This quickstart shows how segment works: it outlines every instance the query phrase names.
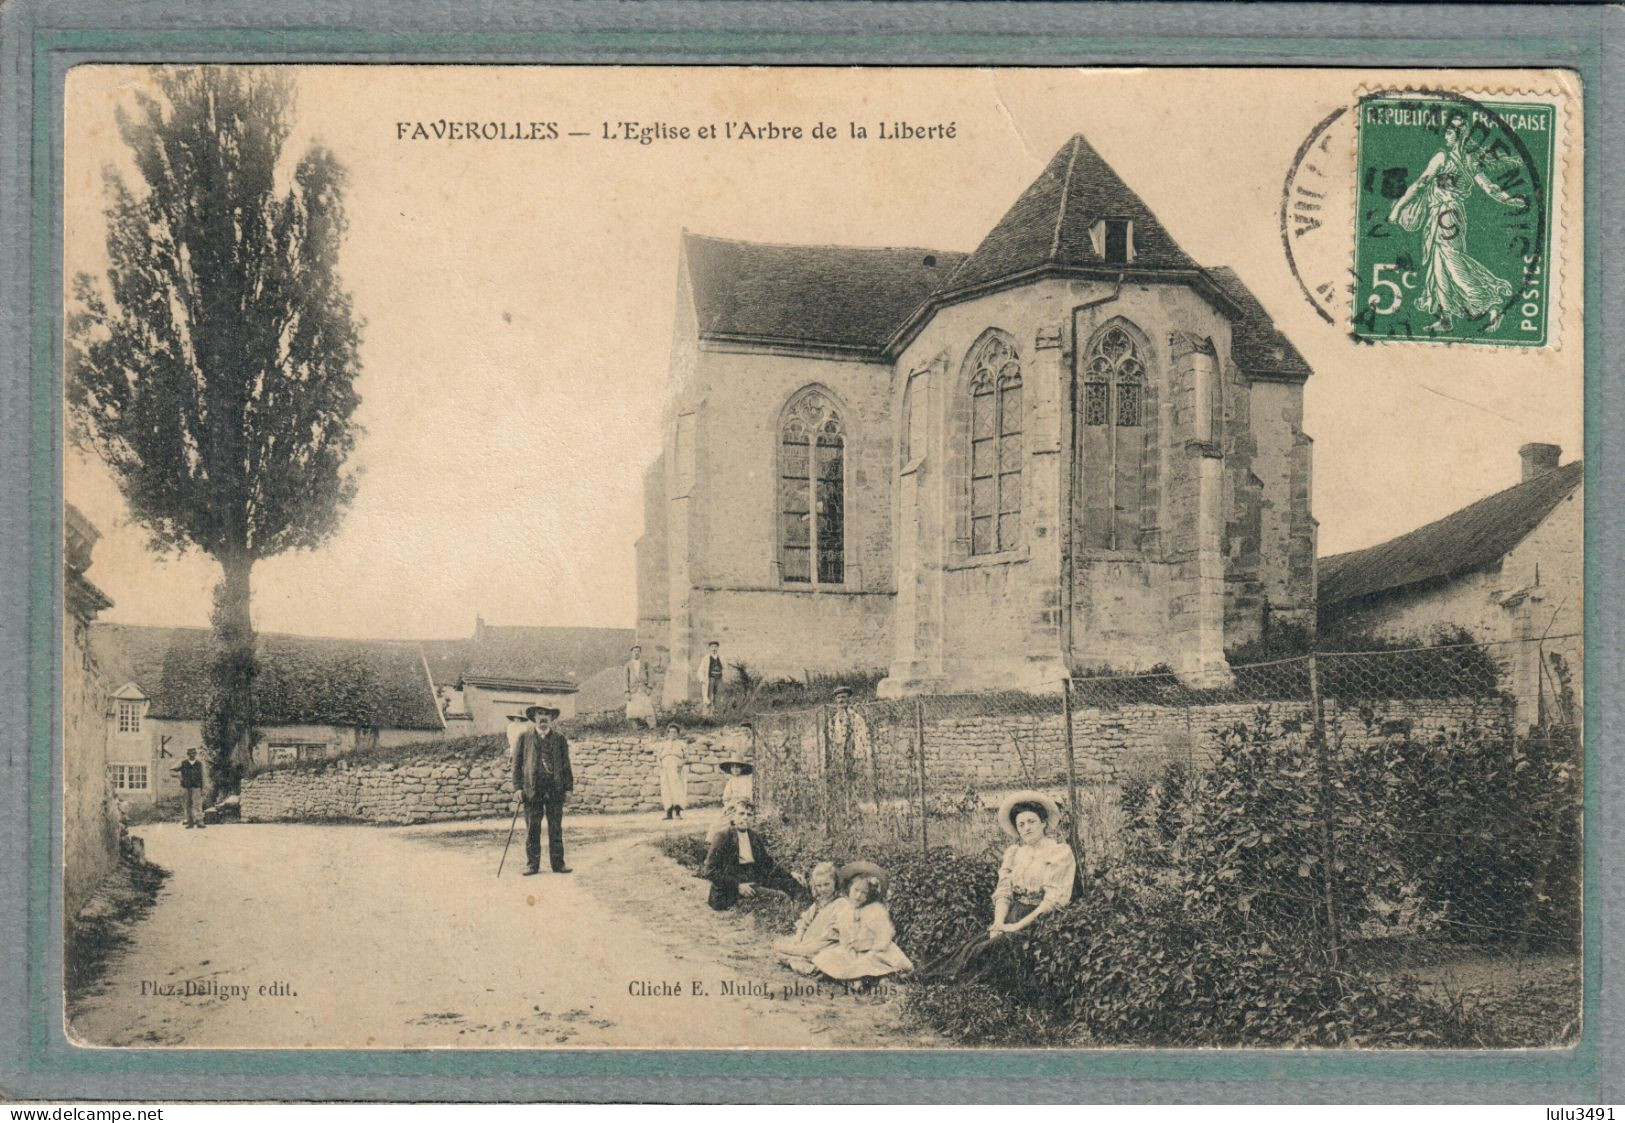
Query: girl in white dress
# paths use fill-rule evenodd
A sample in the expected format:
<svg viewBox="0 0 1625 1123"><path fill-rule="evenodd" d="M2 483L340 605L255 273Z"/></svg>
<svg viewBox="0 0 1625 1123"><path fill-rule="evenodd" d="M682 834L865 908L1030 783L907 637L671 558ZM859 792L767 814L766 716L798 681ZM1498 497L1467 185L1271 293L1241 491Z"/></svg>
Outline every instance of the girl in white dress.
<svg viewBox="0 0 1625 1123"><path fill-rule="evenodd" d="M816 969L812 960L814 956L838 942L842 929L850 925L853 912L851 901L846 897L837 895L837 872L833 862L818 863L810 872L808 882L814 901L798 918L793 935L776 941L772 948L779 960L800 974L812 974Z"/></svg>
<svg viewBox="0 0 1625 1123"><path fill-rule="evenodd" d="M888 878L883 870L869 862L853 862L842 868L841 875L847 883L847 894L852 910L839 932L839 941L812 956L813 965L825 975L835 980L856 982L861 991L874 980L913 969L912 960L895 944L895 928L883 899Z"/></svg>

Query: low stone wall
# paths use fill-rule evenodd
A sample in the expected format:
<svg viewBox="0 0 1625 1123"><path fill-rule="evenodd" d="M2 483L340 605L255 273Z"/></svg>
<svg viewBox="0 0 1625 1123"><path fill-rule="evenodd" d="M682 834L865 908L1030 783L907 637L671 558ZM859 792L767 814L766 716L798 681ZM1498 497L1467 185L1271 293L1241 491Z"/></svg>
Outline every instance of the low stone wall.
<svg viewBox="0 0 1625 1123"><path fill-rule="evenodd" d="M1127 778L1151 774L1176 761L1198 769L1215 760L1223 732L1240 724L1252 724L1264 708L1286 737L1307 738L1311 725L1308 703L1300 701L1247 701L1188 706L1148 704L1079 708L1073 714L1073 746L1080 782L1113 785ZM920 730L924 737L926 785L931 792L1051 785L1064 782L1067 774L1064 719L1059 698L1046 712L1047 699L1024 711L1008 703L990 703L987 713L967 712L962 699L937 704L926 698ZM1328 735L1341 752L1358 751L1400 731L1422 738L1499 717L1508 704L1500 700L1448 698L1391 700L1360 707L1325 704ZM821 743L818 724L829 719L828 709L758 721L763 740L758 753L761 792L772 802L780 783L798 784L822 773L822 759L840 760L841 750ZM883 793L910 795L917 781L912 768L916 732L912 710L881 704L860 707ZM851 752L856 761L866 759L859 734Z"/></svg>
<svg viewBox="0 0 1625 1123"><path fill-rule="evenodd" d="M1145 775L1177 761L1199 769L1215 760L1222 734L1234 726L1252 723L1266 705L1273 720L1283 726L1287 736L1307 736L1312 723L1307 702L1239 702L1186 707L1131 705L1120 708L1084 708L1073 712L1074 753L1081 782L1116 783L1130 776ZM1064 718L1057 714L943 718L925 725L926 771L931 788L963 783L980 787L1048 782L1066 776ZM1345 752L1369 746L1402 729L1419 738L1483 721L1500 712L1501 703L1466 699L1427 699L1379 702L1365 709L1325 705L1328 737Z"/></svg>
<svg viewBox="0 0 1625 1123"><path fill-rule="evenodd" d="M259 821L320 819L407 823L507 815L512 808L511 760L503 737L495 735L446 743L408 746L354 760L342 758L268 770L245 779L240 796L243 819ZM569 811L601 813L659 810L659 773L648 733L572 736L570 750L575 787L566 804ZM743 747L735 731L717 731L696 741L689 750L689 799L693 805L716 804L726 777L714 766Z"/></svg>

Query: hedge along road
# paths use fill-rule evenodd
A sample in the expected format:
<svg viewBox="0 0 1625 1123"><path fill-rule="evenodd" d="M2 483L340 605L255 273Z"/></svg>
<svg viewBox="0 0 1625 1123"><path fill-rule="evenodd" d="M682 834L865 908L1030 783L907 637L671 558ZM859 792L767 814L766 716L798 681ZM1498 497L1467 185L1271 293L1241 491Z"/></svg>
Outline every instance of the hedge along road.
<svg viewBox="0 0 1625 1123"><path fill-rule="evenodd" d="M400 827L327 824L223 824L199 832L169 823L138 827L150 859L172 871L151 911L137 922L95 989L74 1006L69 1036L87 1045L172 1047L770 1047L917 1046L933 1040L902 1026L897 1000L826 993L784 996L797 977L772 963L767 937L746 917L714 914L705 906L705 885L650 845L662 832L699 829L707 811L680 825L650 814L566 818L570 875L523 876L523 823L500 880L494 877L508 823L492 820ZM663 983L681 984L681 996L659 995Z"/></svg>

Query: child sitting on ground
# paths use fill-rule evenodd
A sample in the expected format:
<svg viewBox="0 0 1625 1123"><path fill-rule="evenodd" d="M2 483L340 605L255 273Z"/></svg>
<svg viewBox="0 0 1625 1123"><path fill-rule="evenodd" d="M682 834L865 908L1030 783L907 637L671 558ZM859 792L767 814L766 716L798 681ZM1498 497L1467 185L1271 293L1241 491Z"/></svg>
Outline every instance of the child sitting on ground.
<svg viewBox="0 0 1625 1123"><path fill-rule="evenodd" d="M864 990L874 981L892 974L912 970L912 960L895 944L895 928L883 899L889 880L884 870L868 862L853 862L842 868L840 874L847 887L847 899L851 902L852 914L840 925L839 940L813 956L813 965L831 979L854 982L857 990Z"/></svg>
<svg viewBox="0 0 1625 1123"><path fill-rule="evenodd" d="M818 863L811 871L808 880L814 901L798 918L793 935L776 941L773 946L776 958L800 974L813 974L816 969L812 960L815 955L839 942L841 928L851 926L853 911L850 899L837 895L837 872L833 862Z"/></svg>

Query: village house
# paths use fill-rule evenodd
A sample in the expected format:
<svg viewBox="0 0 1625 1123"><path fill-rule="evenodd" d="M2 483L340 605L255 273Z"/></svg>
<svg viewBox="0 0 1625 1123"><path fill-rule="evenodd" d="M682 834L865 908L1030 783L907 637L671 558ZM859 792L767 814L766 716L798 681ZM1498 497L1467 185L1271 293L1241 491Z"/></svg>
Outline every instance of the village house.
<svg viewBox="0 0 1625 1123"><path fill-rule="evenodd" d="M632 629L574 627L491 626L477 615L473 635L467 639L423 642L424 657L447 726L453 736L501 732L529 705L540 704L559 709L562 718L576 715L579 690L585 681L622 665L635 638Z"/></svg>
<svg viewBox="0 0 1625 1123"><path fill-rule="evenodd" d="M100 883L118 864L124 832L120 809L108 775L106 725L107 688L105 676L92 650L91 634L97 614L112 606L111 600L86 576L100 532L70 503L65 508L64 592L62 694L64 895L65 913L70 923Z"/></svg>
<svg viewBox="0 0 1625 1123"><path fill-rule="evenodd" d="M410 642L366 641L263 634L256 641L259 666L255 687L258 720L246 764L259 766L331 756L361 749L395 746L443 737L446 729L419 645ZM105 744L108 774L121 800L145 802L179 796L178 764L193 747L206 763L202 730L210 689L210 634L206 629L153 627L97 623L90 639L107 684Z"/></svg>
<svg viewBox="0 0 1625 1123"><path fill-rule="evenodd" d="M645 526L637 548L640 643L665 674L663 702L676 705L699 691L694 668L713 639L725 661L767 676L882 668L881 695L1001 688L1054 691L1073 668L1144 669L1165 664L1196 684L1228 680L1226 653L1278 624L1313 625L1315 526L1309 507L1311 441L1302 428L1302 388L1311 370L1233 271L1200 266L1081 135L1067 142L974 251L762 244L684 233L662 450L645 474Z"/></svg>
<svg viewBox="0 0 1625 1123"><path fill-rule="evenodd" d="M1566 686L1581 696L1583 608L1583 461L1561 465L1559 446L1533 442L1520 448L1521 482L1436 521L1378 545L1321 559L1319 566L1318 615L1320 633L1333 644L1339 636L1369 636L1386 640L1425 643L1464 631L1478 642L1497 645L1489 649L1504 671L1503 685L1516 699L1519 717L1524 723L1550 718L1549 706ZM1572 678L1566 684L1551 660L1555 652Z"/></svg>

